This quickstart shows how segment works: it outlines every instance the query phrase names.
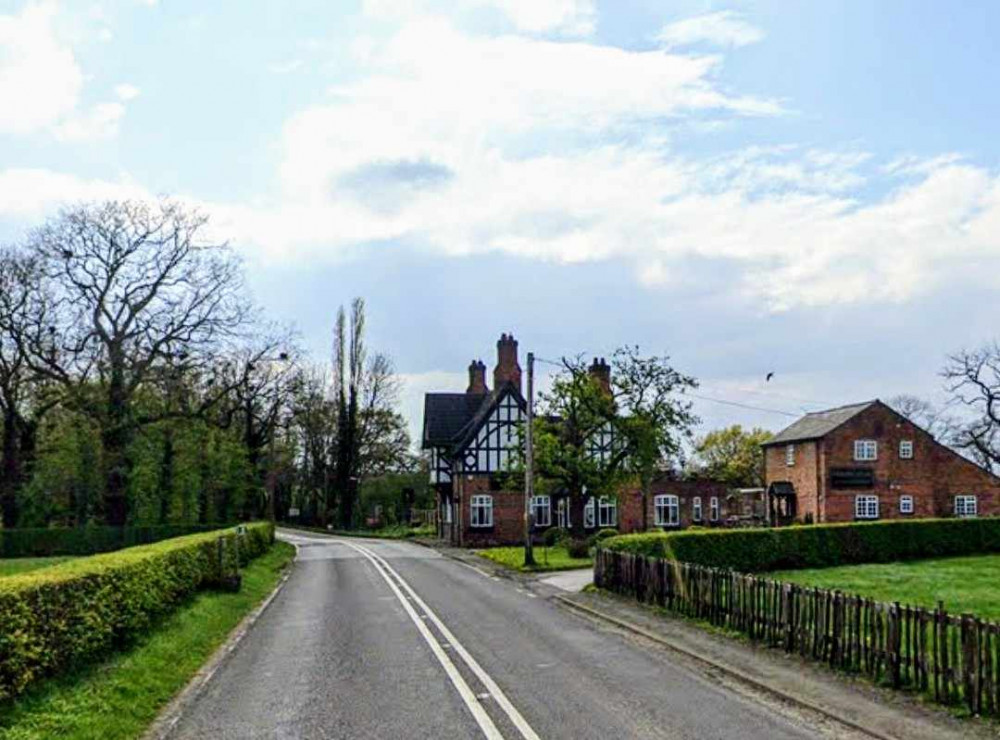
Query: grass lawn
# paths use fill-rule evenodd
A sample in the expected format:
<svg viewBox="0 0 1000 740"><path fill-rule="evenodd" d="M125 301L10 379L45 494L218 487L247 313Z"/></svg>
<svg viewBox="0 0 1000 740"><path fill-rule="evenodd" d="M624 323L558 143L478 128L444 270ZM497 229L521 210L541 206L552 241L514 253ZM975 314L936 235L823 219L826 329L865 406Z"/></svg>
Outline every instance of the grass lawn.
<svg viewBox="0 0 1000 740"><path fill-rule="evenodd" d="M243 572L243 584L239 593L203 592L164 620L145 640L97 665L42 683L12 703L0 705L0 737L4 740L40 740L47 738L110 740L140 737L161 709L190 679L225 639L238 622L269 594L294 556L295 548L279 541L270 551L253 562Z"/></svg>
<svg viewBox="0 0 1000 740"><path fill-rule="evenodd" d="M898 601L905 604L934 608L940 599L950 613L971 613L983 618L1000 619L1000 555L994 554L880 564L869 564L819 569L783 571L765 574L779 580L859 594L887 602Z"/></svg>
<svg viewBox="0 0 1000 740"><path fill-rule="evenodd" d="M524 549L521 545L513 547L498 547L474 551L479 555L510 569L525 572L552 571L567 570L592 567L593 561L590 557L580 558L570 557L565 546L556 546L549 548L538 546L534 547L534 556L537 566L526 568L523 564Z"/></svg>
<svg viewBox="0 0 1000 740"><path fill-rule="evenodd" d="M73 559L76 556L57 556L55 557L21 558L9 559L0 559L0 577L37 570L43 568Z"/></svg>

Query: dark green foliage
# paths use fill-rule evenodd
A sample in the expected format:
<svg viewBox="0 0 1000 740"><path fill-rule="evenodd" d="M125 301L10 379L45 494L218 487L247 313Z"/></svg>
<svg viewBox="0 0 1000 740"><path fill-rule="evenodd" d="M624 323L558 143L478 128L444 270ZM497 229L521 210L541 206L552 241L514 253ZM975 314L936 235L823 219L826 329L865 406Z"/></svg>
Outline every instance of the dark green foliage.
<svg viewBox="0 0 1000 740"><path fill-rule="evenodd" d="M984 553L1000 551L1000 518L935 519L818 525L768 529L713 530L623 535L603 542L601 546L609 549L746 572L762 572L781 569L818 568L861 563L890 562L903 560Z"/></svg>
<svg viewBox="0 0 1000 740"><path fill-rule="evenodd" d="M570 535L567 529L559 527L551 527L545 531L542 537L543 543L546 547L552 547L569 539Z"/></svg>
<svg viewBox="0 0 1000 740"><path fill-rule="evenodd" d="M220 529L228 525L222 523L197 525L182 524L124 527L99 526L47 528L20 528L0 531L0 558L46 557L62 555L90 555L118 550L139 545L149 544L176 537Z"/></svg>
<svg viewBox="0 0 1000 740"><path fill-rule="evenodd" d="M25 574L0 579L0 701L17 695L37 679L93 659L125 644L148 630L156 619L169 612L201 588L231 585L236 574L236 559L245 563L266 551L273 540L273 526L267 523L248 524L244 534L232 529L203 533L69 562Z"/></svg>
<svg viewBox="0 0 1000 740"><path fill-rule="evenodd" d="M566 546L568 554L571 558L585 558L589 556L590 544L587 540L577 540L571 539L566 542Z"/></svg>
<svg viewBox="0 0 1000 740"><path fill-rule="evenodd" d="M599 543L614 537L621 536L618 530L610 528L604 528L595 533L588 538L588 543L591 547L595 546Z"/></svg>

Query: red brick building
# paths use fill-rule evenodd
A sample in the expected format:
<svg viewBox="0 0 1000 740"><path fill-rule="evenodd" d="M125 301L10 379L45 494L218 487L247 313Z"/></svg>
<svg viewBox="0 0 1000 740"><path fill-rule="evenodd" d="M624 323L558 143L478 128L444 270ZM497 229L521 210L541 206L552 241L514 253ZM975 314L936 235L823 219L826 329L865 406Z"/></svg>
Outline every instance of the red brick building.
<svg viewBox="0 0 1000 740"><path fill-rule="evenodd" d="M437 494L439 536L458 546L485 546L523 542L524 490L511 487L509 469L511 450L519 444L518 433L526 413L517 343L513 335L503 334L497 344L497 363L493 372L493 390L487 386L485 363L474 359L469 366L469 381L465 393L428 393L425 397L422 446L429 453L431 482ZM636 487L622 491L617 498L590 500L584 511L584 529L616 528L628 532L656 528L680 528L693 524L718 526L738 515L726 486L711 481L679 481L666 473L654 482L643 516L642 496ZM531 502L537 537L551 526L571 527L568 501L562 496L538 496ZM610 367L602 360L595 360L590 370L601 383L610 384ZM603 437L594 443L593 455L607 453L610 441Z"/></svg>
<svg viewBox="0 0 1000 740"><path fill-rule="evenodd" d="M1000 479L934 439L932 435L878 400L807 414L763 445L769 514L772 524L795 522L836 522L893 518L997 515L1000 511Z"/></svg>

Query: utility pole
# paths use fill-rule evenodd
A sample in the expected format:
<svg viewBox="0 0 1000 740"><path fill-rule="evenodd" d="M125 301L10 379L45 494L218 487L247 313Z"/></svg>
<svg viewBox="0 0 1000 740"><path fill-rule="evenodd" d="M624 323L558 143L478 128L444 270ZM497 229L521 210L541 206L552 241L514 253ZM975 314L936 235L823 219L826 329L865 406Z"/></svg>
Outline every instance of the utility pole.
<svg viewBox="0 0 1000 740"><path fill-rule="evenodd" d="M526 442L525 493L524 532L524 566L531 566L535 565L531 538L532 534L532 516L531 503L533 496L533 465L534 461L533 438L533 425L534 355L531 351L527 353L527 419Z"/></svg>

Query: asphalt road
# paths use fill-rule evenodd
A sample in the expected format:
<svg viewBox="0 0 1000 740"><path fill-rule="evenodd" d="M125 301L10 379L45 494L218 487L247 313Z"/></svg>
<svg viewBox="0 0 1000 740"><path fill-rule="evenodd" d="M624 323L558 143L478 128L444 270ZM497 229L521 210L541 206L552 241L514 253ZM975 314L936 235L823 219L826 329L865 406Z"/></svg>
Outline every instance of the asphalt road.
<svg viewBox="0 0 1000 740"><path fill-rule="evenodd" d="M382 738L405 740L424 738L598 738L605 740L629 738L798 740L816 737L822 729L727 689L695 668L679 664L667 654L568 613L511 580L499 579L414 544L282 533L282 537L300 546L298 560L289 582L177 724L171 738Z"/></svg>

